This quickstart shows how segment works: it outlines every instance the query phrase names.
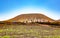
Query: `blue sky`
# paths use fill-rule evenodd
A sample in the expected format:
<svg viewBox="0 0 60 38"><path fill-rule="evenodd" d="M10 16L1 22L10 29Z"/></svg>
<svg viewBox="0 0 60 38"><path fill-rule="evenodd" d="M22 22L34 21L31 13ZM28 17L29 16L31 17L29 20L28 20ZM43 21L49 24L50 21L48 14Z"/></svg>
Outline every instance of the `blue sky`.
<svg viewBox="0 0 60 38"><path fill-rule="evenodd" d="M53 19L57 19L55 20L60 19L60 0L0 0L0 20L5 20L10 19L20 14L29 13L40 13L44 14L49 17Z"/></svg>

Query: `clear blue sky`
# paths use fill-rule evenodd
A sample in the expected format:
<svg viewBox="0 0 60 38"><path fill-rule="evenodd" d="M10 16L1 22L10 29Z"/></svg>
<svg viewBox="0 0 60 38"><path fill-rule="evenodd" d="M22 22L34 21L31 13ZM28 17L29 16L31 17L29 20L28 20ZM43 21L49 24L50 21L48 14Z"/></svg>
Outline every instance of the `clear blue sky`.
<svg viewBox="0 0 60 38"><path fill-rule="evenodd" d="M17 10L17 12L18 12L18 8L20 12L22 8L25 8L25 9L22 9L26 11L25 9L27 8L27 10L30 10L31 11L31 9L35 9L36 10L35 8L43 10L42 9L45 9L43 11L46 10L46 11L49 11L48 13L46 13L46 15L48 14L48 15L50 15L51 18L55 19L56 18L56 19L59 19L60 18L60 0L0 0L0 19L2 20L2 19L8 19L9 18L10 19L12 17L12 18L18 14L22 12L17 13L15 12ZM34 7L36 7L34 8ZM30 9L30 8L32 8ZM53 15L53 16L52 15ZM52 17L51 16L52 16ZM10 18L9 17L10 17Z"/></svg>

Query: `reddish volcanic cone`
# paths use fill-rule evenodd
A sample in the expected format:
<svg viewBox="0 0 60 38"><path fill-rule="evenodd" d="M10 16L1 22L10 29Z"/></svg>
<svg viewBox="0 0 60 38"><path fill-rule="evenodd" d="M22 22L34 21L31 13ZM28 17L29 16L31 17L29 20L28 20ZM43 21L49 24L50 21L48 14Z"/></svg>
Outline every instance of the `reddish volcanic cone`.
<svg viewBox="0 0 60 38"><path fill-rule="evenodd" d="M44 22L42 21L47 22L53 22L54 20L42 14L22 14L20 15L19 15L11 19L7 20L9 22L34 22L39 21Z"/></svg>

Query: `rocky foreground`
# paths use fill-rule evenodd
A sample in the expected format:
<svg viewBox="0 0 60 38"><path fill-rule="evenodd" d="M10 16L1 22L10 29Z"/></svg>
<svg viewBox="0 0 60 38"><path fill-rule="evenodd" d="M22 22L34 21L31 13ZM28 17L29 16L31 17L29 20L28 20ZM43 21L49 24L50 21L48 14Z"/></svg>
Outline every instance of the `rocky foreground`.
<svg viewBox="0 0 60 38"><path fill-rule="evenodd" d="M0 25L0 38L60 38L60 28L50 27L52 26L41 24L33 24L21 25L15 25L11 24L13 25Z"/></svg>

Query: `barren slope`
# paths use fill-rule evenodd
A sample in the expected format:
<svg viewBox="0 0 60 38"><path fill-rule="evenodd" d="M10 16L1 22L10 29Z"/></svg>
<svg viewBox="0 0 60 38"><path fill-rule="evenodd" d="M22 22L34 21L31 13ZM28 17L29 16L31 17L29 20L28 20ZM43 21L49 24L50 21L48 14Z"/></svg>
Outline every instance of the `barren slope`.
<svg viewBox="0 0 60 38"><path fill-rule="evenodd" d="M56 21L60 22L60 18L59 20Z"/></svg>
<svg viewBox="0 0 60 38"><path fill-rule="evenodd" d="M29 19L33 19L34 21L35 17L37 19L42 19L44 21L54 21L54 20L42 14L23 14L19 15L9 20L6 21L13 22L18 22L25 21L27 19L28 20Z"/></svg>

